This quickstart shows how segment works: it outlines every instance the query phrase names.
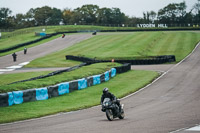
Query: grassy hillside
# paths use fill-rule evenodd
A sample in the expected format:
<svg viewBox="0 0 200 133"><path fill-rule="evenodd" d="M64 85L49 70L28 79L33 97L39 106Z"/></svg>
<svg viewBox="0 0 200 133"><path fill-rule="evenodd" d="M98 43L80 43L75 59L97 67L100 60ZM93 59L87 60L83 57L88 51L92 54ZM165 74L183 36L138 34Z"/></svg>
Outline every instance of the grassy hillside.
<svg viewBox="0 0 200 133"><path fill-rule="evenodd" d="M85 31L85 32L97 30L107 30L122 29L126 29L126 28L114 27L110 27L96 26L74 25L66 25L62 26L45 26L35 27L27 28L16 30L12 32L2 32L2 36L0 40L0 49L7 48L14 45L30 41L34 40L41 37L37 36L35 36L35 32L37 33L44 32L47 34L49 34L59 32L76 31ZM134 29L132 28L127 28L129 29ZM45 31L42 30L45 29Z"/></svg>
<svg viewBox="0 0 200 133"><path fill-rule="evenodd" d="M35 36L35 32L44 32L43 29L45 29L45 33L48 34L59 32L75 31L86 32L92 31L113 30L151 30L155 30L155 28L145 28L127 27L109 27L101 26L83 25L63 25L61 26L45 26L33 27L16 30L12 32L2 32L2 36L0 40L0 49L8 48L16 45L19 44L27 42L40 38L39 36ZM48 40L44 40L44 41L36 43L37 44L30 45L27 47L31 47L37 45L38 45L61 36L62 35L57 35L59 36L49 38ZM2 56L13 53L18 51L23 50L23 48L19 48L12 51L3 53L0 53L0 56ZM172 30L177 29L181 30L184 29L179 27L179 28L174 27L172 28L167 28L167 30ZM183 28L187 30L197 29L190 27L186 28ZM157 28L158 30L162 30L162 28ZM166 28L163 29L166 30Z"/></svg>
<svg viewBox="0 0 200 133"><path fill-rule="evenodd" d="M159 32L134 32L128 33L104 33L98 35L90 39L81 42L68 48L63 50L35 60L26 66L29 67L43 67L47 66L51 67L59 66L61 67L66 64L65 55L67 54L69 55L84 56L92 58L96 57L98 59L113 59L111 58L120 59L129 59L146 58L147 56L168 55L175 55L178 62L179 61L189 54L200 40L200 32L189 32L191 31L179 32L176 31L172 32Z"/></svg>
<svg viewBox="0 0 200 133"><path fill-rule="evenodd" d="M35 32L40 33L40 32L44 32L43 29L45 29L45 33L48 34L59 32L76 31L86 31L86 32L91 30L100 30L111 29L115 29L113 28L97 26L83 26L67 25L65 26L46 26L34 27L22 29L16 30L12 32L2 32L2 36L0 40L0 49L3 49L11 47L16 45L19 44L35 40L41 37L39 36L35 36ZM42 41L35 44L30 45L27 47L32 47L54 39L61 36L62 35L59 35L46 39ZM10 54L17 51L23 50L23 48L19 48L12 51L3 53L0 53L0 56L4 56L5 55Z"/></svg>

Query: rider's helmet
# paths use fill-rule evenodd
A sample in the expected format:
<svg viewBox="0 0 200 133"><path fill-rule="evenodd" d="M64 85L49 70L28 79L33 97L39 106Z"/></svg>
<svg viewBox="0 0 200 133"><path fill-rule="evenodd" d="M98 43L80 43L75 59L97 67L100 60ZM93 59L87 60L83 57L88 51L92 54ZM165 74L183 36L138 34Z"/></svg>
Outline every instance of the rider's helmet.
<svg viewBox="0 0 200 133"><path fill-rule="evenodd" d="M109 90L107 87L103 89L103 93L106 94Z"/></svg>

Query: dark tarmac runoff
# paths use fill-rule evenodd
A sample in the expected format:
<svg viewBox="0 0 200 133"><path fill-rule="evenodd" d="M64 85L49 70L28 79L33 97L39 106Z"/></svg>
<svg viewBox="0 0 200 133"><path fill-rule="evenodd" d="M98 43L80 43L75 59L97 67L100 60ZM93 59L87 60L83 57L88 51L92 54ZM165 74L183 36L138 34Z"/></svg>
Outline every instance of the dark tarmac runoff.
<svg viewBox="0 0 200 133"><path fill-rule="evenodd" d="M132 94L120 100L125 106L125 119L121 120L117 119L111 122L106 119L105 113L101 112L101 107L97 106L87 109L65 113L60 113L53 115L35 119L28 120L5 124L0 124L0 133L56 133L108 133L171 133L195 133L200 132L199 128L200 120L200 54L200 48L198 45L195 50L186 58L181 62L177 64L164 65L138 66L132 66L132 69L151 70L160 72L163 74L151 84L133 94ZM69 35L66 40L56 39L50 42L29 49L26 56L30 54L30 56L25 58L19 57L18 63L14 64L10 55L2 57L0 57L0 68L2 69L6 67L11 66L32 60L45 55L54 51L57 46L64 44L66 47L80 41L92 37L88 34L78 34L76 35ZM49 52L44 53L40 53L39 49L45 49ZM21 50L17 55L23 54ZM55 50L61 50L64 46L57 49ZM49 45L47 49L45 45ZM56 43L56 45L52 44Z"/></svg>

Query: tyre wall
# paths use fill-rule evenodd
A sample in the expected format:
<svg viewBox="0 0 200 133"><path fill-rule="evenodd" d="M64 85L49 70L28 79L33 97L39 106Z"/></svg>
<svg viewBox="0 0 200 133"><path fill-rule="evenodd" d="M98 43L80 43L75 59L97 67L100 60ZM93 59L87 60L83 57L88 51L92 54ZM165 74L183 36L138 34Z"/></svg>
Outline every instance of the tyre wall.
<svg viewBox="0 0 200 133"><path fill-rule="evenodd" d="M156 56L152 57L149 59L128 60L113 60L116 62L124 64L125 63L130 63L132 65L144 65L159 64L174 62L176 61L176 59L174 55L163 55L161 56ZM98 60L90 58L78 56L68 55L66 55L66 59L74 60L84 62L89 63L93 64L91 63L106 62L111 62L111 60Z"/></svg>
<svg viewBox="0 0 200 133"><path fill-rule="evenodd" d="M5 93L1 93L0 96L0 107L11 106L15 104L21 104L25 102L28 102L42 100L46 100L52 97L55 97L69 93L70 93L77 90L81 90L91 86L100 84L108 81L118 73L124 72L128 70L129 67L130 69L130 64L127 64L120 67L110 69L110 70L102 74L96 75L89 77L76 80L68 82L64 82L53 86L45 87L41 88L24 90L20 91L16 91Z"/></svg>

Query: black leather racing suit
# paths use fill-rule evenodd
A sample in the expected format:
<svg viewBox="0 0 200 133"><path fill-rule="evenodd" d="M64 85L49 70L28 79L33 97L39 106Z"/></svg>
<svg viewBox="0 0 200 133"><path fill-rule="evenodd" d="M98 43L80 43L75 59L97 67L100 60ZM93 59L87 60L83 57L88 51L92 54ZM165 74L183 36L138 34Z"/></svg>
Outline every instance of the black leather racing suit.
<svg viewBox="0 0 200 133"><path fill-rule="evenodd" d="M118 101L117 99L112 93L108 92L104 93L103 93L101 97L101 103L102 105L105 98L109 98L112 100L110 101L115 101L115 102L119 107L119 108L121 112L121 107L119 99Z"/></svg>

